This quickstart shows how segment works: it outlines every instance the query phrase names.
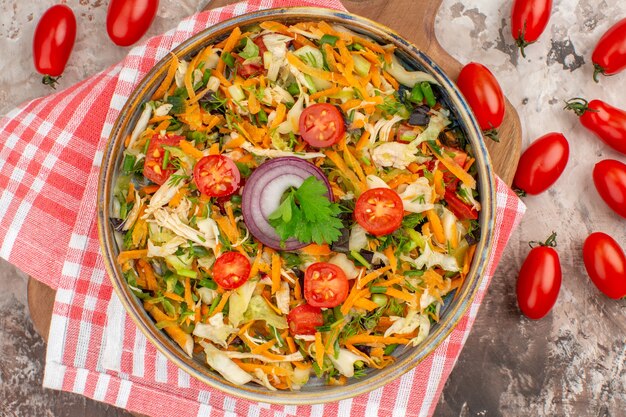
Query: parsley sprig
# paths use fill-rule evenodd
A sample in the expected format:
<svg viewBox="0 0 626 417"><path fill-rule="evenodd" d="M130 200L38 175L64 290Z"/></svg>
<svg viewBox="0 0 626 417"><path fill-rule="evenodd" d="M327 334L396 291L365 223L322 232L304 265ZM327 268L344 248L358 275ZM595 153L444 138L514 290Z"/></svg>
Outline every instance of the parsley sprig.
<svg viewBox="0 0 626 417"><path fill-rule="evenodd" d="M267 219L283 242L290 238L294 238L303 243L314 242L318 244L331 243L337 240L341 235L342 222L337 216L341 211L339 205L330 201L326 196L327 189L323 182L312 175L306 179L299 188L289 190L286 194L282 203Z"/></svg>

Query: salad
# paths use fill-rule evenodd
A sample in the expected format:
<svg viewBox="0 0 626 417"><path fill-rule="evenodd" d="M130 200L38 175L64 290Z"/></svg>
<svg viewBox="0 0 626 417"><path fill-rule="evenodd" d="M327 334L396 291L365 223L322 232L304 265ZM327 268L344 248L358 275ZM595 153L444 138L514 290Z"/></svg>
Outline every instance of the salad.
<svg viewBox="0 0 626 417"><path fill-rule="evenodd" d="M393 45L383 45L345 28L322 21L286 25L268 20L257 26L234 29L226 39L209 46L187 60L172 55L165 78L144 107L132 133L126 138L123 162L116 182L112 221L120 249L117 260L129 286L155 321L189 356L200 355L209 367L234 384L257 383L270 389L301 389L313 375L331 385L364 376L369 368L382 369L395 361L394 352L424 341L447 299L460 287L469 271L479 234L476 171L470 147L440 97L437 81L428 73L407 70L396 57Z"/></svg>

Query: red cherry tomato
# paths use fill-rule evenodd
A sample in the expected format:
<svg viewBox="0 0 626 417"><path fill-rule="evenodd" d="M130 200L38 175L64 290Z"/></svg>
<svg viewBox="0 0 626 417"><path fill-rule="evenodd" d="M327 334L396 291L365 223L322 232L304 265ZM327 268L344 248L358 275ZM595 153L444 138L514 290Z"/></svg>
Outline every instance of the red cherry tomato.
<svg viewBox="0 0 626 417"><path fill-rule="evenodd" d="M345 300L348 294L348 280L343 270L336 265L324 262L320 262L312 264L308 267L305 273L304 284L304 297L311 306L329 308L339 305Z"/></svg>
<svg viewBox="0 0 626 417"><path fill-rule="evenodd" d="M309 304L303 304L291 310L287 317L290 333L293 335L312 335L316 333L316 327L322 326L324 323L322 312L320 308L312 306Z"/></svg>
<svg viewBox="0 0 626 417"><path fill-rule="evenodd" d="M299 118L299 130L303 140L312 146L320 148L330 146L336 143L345 136L345 128L343 116L338 108L333 105L325 103L317 103L306 107Z"/></svg>
<svg viewBox="0 0 626 417"><path fill-rule="evenodd" d="M250 263L246 256L238 252L231 251L223 254L218 257L213 266L212 271L214 280L217 284L226 289L236 289L245 283L249 278L251 267Z"/></svg>
<svg viewBox="0 0 626 417"><path fill-rule="evenodd" d="M262 57L263 57L264 52L268 51L267 50L267 48L263 39L263 36L257 36L254 40L254 42L257 46L259 49L259 56Z"/></svg>
<svg viewBox="0 0 626 417"><path fill-rule="evenodd" d="M623 18L613 26L601 37L592 54L592 60L595 69L593 79L598 82L598 74L609 75L613 75L621 71L626 68L626 18Z"/></svg>
<svg viewBox="0 0 626 417"><path fill-rule="evenodd" d="M520 159L513 182L514 187L528 194L538 194L544 191L554 184L563 172L567 164L569 157L569 146L565 137L560 133L548 133L535 141L525 150Z"/></svg>
<svg viewBox="0 0 626 417"><path fill-rule="evenodd" d="M211 197L220 197L229 196L235 192L239 187L240 179L240 173L235 163L228 157L220 155L210 155L204 157L197 162L194 168L194 181L201 193Z"/></svg>
<svg viewBox="0 0 626 417"><path fill-rule="evenodd" d="M595 186L598 192L607 205L619 215L626 218L626 164L616 160L603 160L594 166L593 177Z"/></svg>
<svg viewBox="0 0 626 417"><path fill-rule="evenodd" d="M33 56L35 68L40 74L44 75L43 83L54 87L58 77L62 74L67 63L74 45L76 34L76 20L72 9L61 3L50 8L44 13L36 27L33 40Z"/></svg>
<svg viewBox="0 0 626 417"><path fill-rule="evenodd" d="M472 219L474 220L478 218L478 212L473 206L466 203L459 198L454 191L447 189L446 188L444 198L447 204L448 208L459 220L463 220Z"/></svg>
<svg viewBox="0 0 626 417"><path fill-rule="evenodd" d="M566 109L573 110L580 118L581 124L591 131L600 139L617 151L626 154L626 111L612 106L600 100L594 100L587 102L586 100L577 98L568 101Z"/></svg>
<svg viewBox="0 0 626 417"><path fill-rule="evenodd" d="M391 189L387 188L374 188L367 191L360 195L355 205L354 214L355 220L368 232L376 236L381 236L391 233L400 227L403 219L404 210L402 201L397 193Z"/></svg>
<svg viewBox="0 0 626 417"><path fill-rule="evenodd" d="M505 107L505 102L503 93L497 80L488 68L481 64L472 62L463 67L457 80L457 84L473 111L482 130L496 129L501 125L504 117Z"/></svg>
<svg viewBox="0 0 626 417"><path fill-rule="evenodd" d="M550 17L552 6L552 0L515 0L512 9L512 14L511 27L512 35L521 51L522 56L525 57L525 47L536 41L545 29Z"/></svg>
<svg viewBox="0 0 626 417"><path fill-rule="evenodd" d="M236 61L235 63L235 67L238 75L246 79L261 74L265 71L262 63L243 63L247 60L235 53L232 54Z"/></svg>
<svg viewBox="0 0 626 417"><path fill-rule="evenodd" d="M159 3L159 0L111 0L108 8L106 21L107 31L110 38L116 45L123 46L129 46L137 42L147 31L155 18Z"/></svg>
<svg viewBox="0 0 626 417"><path fill-rule="evenodd" d="M626 257L623 251L617 242L610 236L604 233L597 232L592 234L585 240L583 248L583 258L587 272L593 282L599 290L609 297L615 299L626 297Z"/></svg>
<svg viewBox="0 0 626 417"><path fill-rule="evenodd" d="M551 309L554 305L558 297L562 279L562 275L560 262L558 254L552 247L542 245L533 248L529 253L520 270L517 283L517 298L520 309L524 315L531 319L539 319L545 316ZM554 245L555 233L546 241L546 245Z"/></svg>
<svg viewBox="0 0 626 417"><path fill-rule="evenodd" d="M164 184L171 175L176 171L175 167L168 162L168 164L164 170L163 165L165 153L163 146L178 146L180 142L184 137L175 135L163 136L155 134L150 141L145 159L143 173L146 178L159 185Z"/></svg>

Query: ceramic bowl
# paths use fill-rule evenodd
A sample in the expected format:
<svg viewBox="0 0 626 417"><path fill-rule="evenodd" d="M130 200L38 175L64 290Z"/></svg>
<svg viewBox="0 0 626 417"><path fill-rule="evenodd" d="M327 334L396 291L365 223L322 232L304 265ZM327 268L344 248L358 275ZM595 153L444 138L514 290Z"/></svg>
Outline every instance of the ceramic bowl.
<svg viewBox="0 0 626 417"><path fill-rule="evenodd" d="M396 45L396 53L407 67L428 72L440 83L444 101L455 117L472 146L476 160L481 207L480 217L481 235L471 269L462 286L447 301L441 312L440 321L432 327L429 336L418 346L397 350L395 363L381 370L369 369L365 377L349 380L345 386L329 386L314 380L299 391L270 391L253 383L242 386L234 385L209 369L201 356L190 358L163 332L159 330L127 285L116 261L119 250L115 240L114 231L109 222L113 199L113 190L122 161L124 139L132 130L141 112L141 105L148 100L166 74L169 55L161 60L145 77L130 96L112 130L101 170L99 184L99 233L107 270L114 288L130 317L156 348L181 369L195 378L228 394L254 401L283 404L303 405L336 401L363 394L387 384L412 369L432 353L452 331L471 304L485 274L489 255L493 240L495 212L495 183L489 156L478 125L464 99L451 79L427 56L412 44L390 29L368 19L344 12L315 8L283 8L255 12L224 21L203 31L187 40L173 50L178 57L189 58L206 46L222 40L237 26L243 27L268 20L290 24L301 21L320 20L340 24L354 31L368 36L383 44Z"/></svg>

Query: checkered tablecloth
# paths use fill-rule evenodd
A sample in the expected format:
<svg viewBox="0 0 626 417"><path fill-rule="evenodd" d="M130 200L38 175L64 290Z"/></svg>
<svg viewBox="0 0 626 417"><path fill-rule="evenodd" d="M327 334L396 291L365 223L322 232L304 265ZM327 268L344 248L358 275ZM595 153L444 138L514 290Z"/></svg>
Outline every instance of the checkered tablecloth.
<svg viewBox="0 0 626 417"><path fill-rule="evenodd" d="M521 218L525 209L522 203L501 180L497 181L497 224L495 230L495 245L486 275L482 279L479 291L471 306L451 335L423 362L413 370L384 387L362 396L332 404L298 407L254 403L228 396L197 381L174 366L148 342L125 313L108 280L99 247L96 218L96 188L104 147L115 120L135 85L170 50L192 35L218 21L251 11L274 7L305 5L344 9L337 0L251 0L195 15L183 21L173 30L132 49L124 61L66 90L27 103L12 111L0 121L0 256L32 276L57 290L48 344L44 386L77 393L151 416L321 416L426 416L432 414L442 389L463 347L491 278L509 237Z"/></svg>

